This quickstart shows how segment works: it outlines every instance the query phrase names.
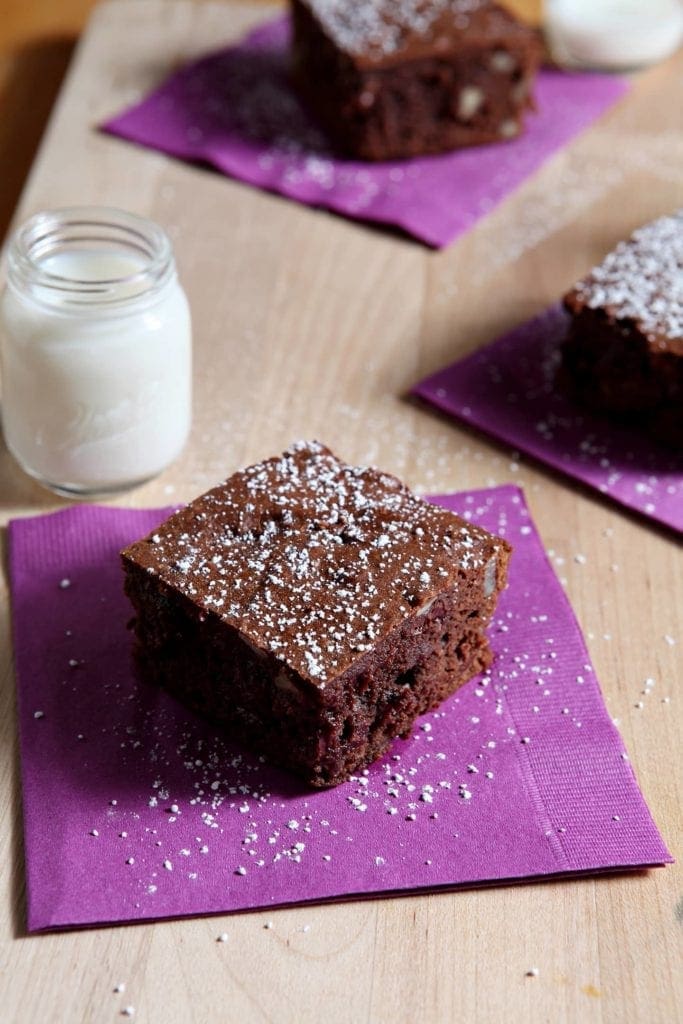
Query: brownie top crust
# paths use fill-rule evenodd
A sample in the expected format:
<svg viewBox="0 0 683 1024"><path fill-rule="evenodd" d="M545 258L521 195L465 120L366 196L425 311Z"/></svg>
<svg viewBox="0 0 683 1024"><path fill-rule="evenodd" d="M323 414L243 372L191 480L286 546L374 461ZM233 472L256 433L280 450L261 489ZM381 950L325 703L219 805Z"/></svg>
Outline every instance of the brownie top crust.
<svg viewBox="0 0 683 1024"><path fill-rule="evenodd" d="M239 631L240 635L255 648L272 654L318 688L341 673L410 615L426 610L439 593L454 586L470 569L483 571L486 597L492 596L503 573L496 555L509 549L506 543L454 515L415 496L395 478L371 468L349 466L317 442L299 442L284 453L238 472L170 517L158 530L123 551L124 562L131 562L185 597L204 614L214 615Z"/></svg>
<svg viewBox="0 0 683 1024"><path fill-rule="evenodd" d="M565 297L565 306L573 313L580 312L583 308L602 309L613 319L634 321L653 349L683 356L683 209L671 215L663 217L640 228L627 240L622 242L595 268L575 285Z"/></svg>
<svg viewBox="0 0 683 1024"><path fill-rule="evenodd" d="M488 44L522 41L535 43L534 31L520 22L508 11L489 0L297 0L300 6L307 9L331 42L359 66L384 66L410 59L434 56L446 57L461 47L464 42Z"/></svg>

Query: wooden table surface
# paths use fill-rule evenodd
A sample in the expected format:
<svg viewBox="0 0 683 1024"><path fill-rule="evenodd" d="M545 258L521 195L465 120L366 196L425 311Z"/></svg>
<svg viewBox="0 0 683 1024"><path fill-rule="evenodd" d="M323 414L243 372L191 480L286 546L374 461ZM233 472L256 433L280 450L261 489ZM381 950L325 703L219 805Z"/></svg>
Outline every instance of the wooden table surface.
<svg viewBox="0 0 683 1024"><path fill-rule="evenodd" d="M167 225L195 314L196 416L187 452L162 477L117 502L142 506L189 498L241 465L280 450L296 437L319 436L351 461L374 461L423 491L447 491L514 481L524 487L535 519L584 629L610 712L618 720L645 796L674 856L680 853L683 560L675 539L562 479L403 399L412 382L542 308L634 226L683 204L682 55L635 79L632 94L457 243L443 253L297 205L98 134L91 127L163 77L168 68L234 37L264 16L264 5L194 4L188 0L112 0L98 7L76 55L15 217L18 221L41 207L88 203L130 207ZM25 932L24 877L14 691L6 578L3 573L0 610L0 1020L20 1023L113 1021L131 1004L137 1020L165 1024L218 1021L339 1022L641 1022L667 1024L683 1019L680 873L675 867L638 874L359 902L30 937ZM60 502L24 477L3 448L0 452L1 519L59 508ZM63 3L77 21L90 3ZM0 118L0 155L7 155L8 128ZM21 4L16 1L15 33L22 39ZM640 697L647 677L657 681L651 696ZM111 991L124 980L125 996Z"/></svg>

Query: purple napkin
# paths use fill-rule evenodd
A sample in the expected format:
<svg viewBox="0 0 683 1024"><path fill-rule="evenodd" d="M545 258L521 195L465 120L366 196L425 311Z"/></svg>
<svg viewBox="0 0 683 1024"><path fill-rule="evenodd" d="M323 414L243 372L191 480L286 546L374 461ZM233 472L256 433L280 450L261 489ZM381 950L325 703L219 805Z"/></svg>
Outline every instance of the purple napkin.
<svg viewBox="0 0 683 1024"><path fill-rule="evenodd" d="M186 160L205 162L227 175L313 206L324 207L351 218L393 225L431 246L442 247L467 230L540 167L542 163L609 108L629 87L623 79L593 74L571 74L547 70L540 73L535 91L539 112L529 117L527 133L514 142L414 160L371 164L334 159L323 136L300 105L288 82L289 19L279 18L254 30L241 44L213 53L175 73L140 103L102 125L105 131Z"/></svg>
<svg viewBox="0 0 683 1024"><path fill-rule="evenodd" d="M433 499L504 536L515 545L509 584L489 632L497 655L492 669L418 722L413 734L355 779L333 790L315 791L226 741L166 695L134 682L130 661L129 606L122 593L118 549L156 526L165 512L79 506L48 516L12 521L10 528L10 567L20 724L29 930L216 912L560 874L658 865L671 860L641 796L621 740L606 711L579 629L565 596L548 564L520 490L509 486Z"/></svg>
<svg viewBox="0 0 683 1024"><path fill-rule="evenodd" d="M559 346L567 328L568 319L561 306L554 306L490 344L418 383L412 392L447 413L532 456L648 518L683 533L683 454L665 449L632 428L619 425L573 406L556 388L555 377L559 362Z"/></svg>

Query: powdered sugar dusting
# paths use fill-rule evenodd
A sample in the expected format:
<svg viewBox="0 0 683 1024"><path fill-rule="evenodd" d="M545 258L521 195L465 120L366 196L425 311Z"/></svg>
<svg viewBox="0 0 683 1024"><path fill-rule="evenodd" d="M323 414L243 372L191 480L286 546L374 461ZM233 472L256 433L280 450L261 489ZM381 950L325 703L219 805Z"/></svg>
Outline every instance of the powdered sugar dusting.
<svg viewBox="0 0 683 1024"><path fill-rule="evenodd" d="M307 4L339 48L353 54L377 53L383 55L389 55L401 50L410 36L424 36L429 32L436 20L446 13L451 15L457 28L462 30L468 27L470 14L486 5L484 0L362 0L307 0Z"/></svg>
<svg viewBox="0 0 683 1024"><path fill-rule="evenodd" d="M683 343L683 209L672 215L660 218L640 228L626 241L622 242L586 277L577 283L575 290L577 297L592 309L605 308L612 317L635 320L651 341L660 343L660 347L677 340Z"/></svg>
<svg viewBox="0 0 683 1024"><path fill-rule="evenodd" d="M190 504L146 539L130 548L127 556L199 607L238 629L242 637L256 649L270 653L283 663L282 688L286 687L289 667L320 687L368 651L401 622L474 571L490 565L494 587L496 541L481 530L415 496L395 478L369 467L348 466L317 442L299 442L281 456L253 465Z"/></svg>

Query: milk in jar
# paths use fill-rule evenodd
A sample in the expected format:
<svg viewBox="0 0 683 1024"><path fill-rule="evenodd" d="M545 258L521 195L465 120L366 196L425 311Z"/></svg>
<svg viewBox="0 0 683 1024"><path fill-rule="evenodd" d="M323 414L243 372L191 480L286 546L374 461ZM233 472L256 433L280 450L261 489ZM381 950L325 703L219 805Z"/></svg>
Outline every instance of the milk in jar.
<svg viewBox="0 0 683 1024"><path fill-rule="evenodd" d="M41 213L32 218L12 237L7 256L7 281L0 312L1 402L3 430L8 448L25 471L60 494L83 497L120 491L154 477L178 456L188 436L191 416L191 329L188 302L178 280L170 241L161 228L148 220L119 210L80 208Z"/></svg>

